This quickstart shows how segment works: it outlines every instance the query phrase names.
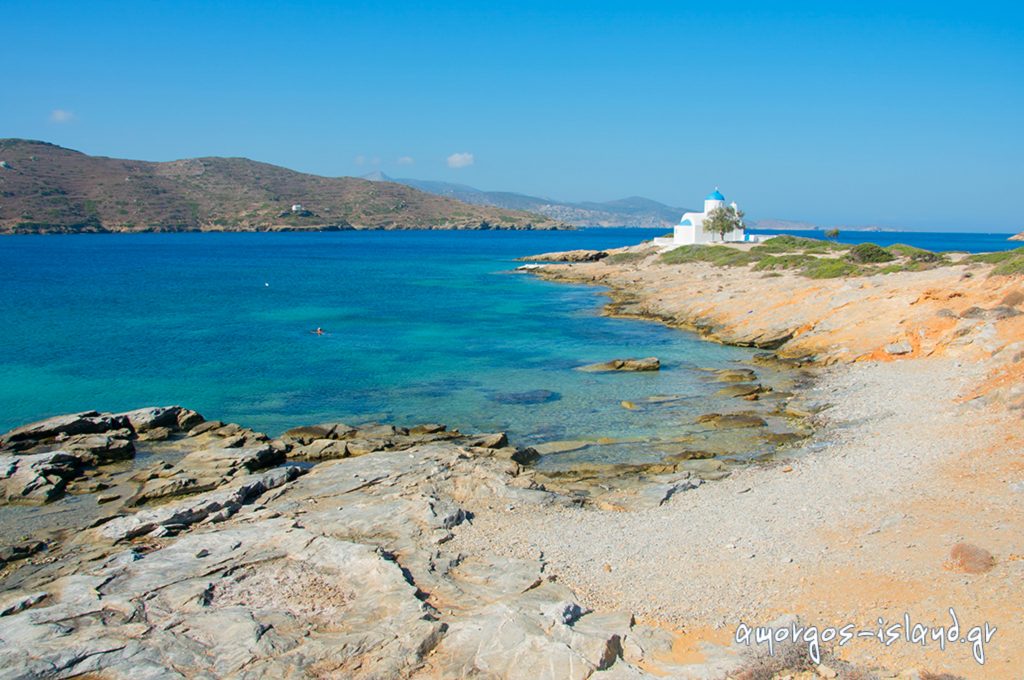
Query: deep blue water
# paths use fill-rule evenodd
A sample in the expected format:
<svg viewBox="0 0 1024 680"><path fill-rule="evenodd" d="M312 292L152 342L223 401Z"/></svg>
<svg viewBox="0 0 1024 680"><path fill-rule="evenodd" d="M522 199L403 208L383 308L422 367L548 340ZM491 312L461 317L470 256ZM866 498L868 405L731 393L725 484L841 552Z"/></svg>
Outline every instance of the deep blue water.
<svg viewBox="0 0 1024 680"><path fill-rule="evenodd" d="M435 420L468 431L508 430L519 443L581 437L651 436L675 426L664 412L628 411L619 402L657 395L693 396L692 411L715 400L707 395L714 389L695 368L749 357L749 350L717 346L656 324L598 316L604 300L598 288L548 283L512 270L517 256L573 248L604 248L636 243L665 231L601 229L558 232L384 232L26 236L0 239L0 319L5 335L0 350L0 431L45 416L85 409L116 410L178 402L219 420L232 420L273 434L295 425L336 419L354 423L376 420L410 424ZM618 357L659 355L667 369L655 374L599 375L572 370L579 365ZM318 325L328 332L320 337L309 332Z"/></svg>
<svg viewBox="0 0 1024 680"><path fill-rule="evenodd" d="M1023 242L1007 240L1011 234L921 232L883 231L876 232L862 231L841 231L837 240L844 243L855 244L870 242L882 246L887 246L899 243L938 252L946 251L983 252L1007 250L1024 246ZM823 231L793 230L763 230L751 229L749 233L760 234L789 234L811 238L824 239Z"/></svg>

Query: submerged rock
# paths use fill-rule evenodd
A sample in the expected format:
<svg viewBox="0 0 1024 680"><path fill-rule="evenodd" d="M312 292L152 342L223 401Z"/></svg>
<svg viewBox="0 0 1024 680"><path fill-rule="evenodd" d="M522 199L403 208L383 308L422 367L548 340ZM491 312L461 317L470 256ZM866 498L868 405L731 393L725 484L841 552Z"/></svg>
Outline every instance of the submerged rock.
<svg viewBox="0 0 1024 680"><path fill-rule="evenodd" d="M548 390L539 389L525 392L500 393L490 396L489 399L498 403L509 404L535 404L546 403L559 400L561 396L559 393Z"/></svg>
<svg viewBox="0 0 1024 680"><path fill-rule="evenodd" d="M751 382L757 379L756 373L751 369L723 369L714 371L715 379L721 382Z"/></svg>
<svg viewBox="0 0 1024 680"><path fill-rule="evenodd" d="M648 357L646 358L640 358L616 359L606 362L587 365L579 368L578 370L590 372L608 372L619 371L628 372L659 371L661 366L660 361L657 357Z"/></svg>
<svg viewBox="0 0 1024 680"><path fill-rule="evenodd" d="M763 427L767 426L767 422L759 416L751 414L726 414L710 413L698 417L696 422L716 429L737 428Z"/></svg>
<svg viewBox="0 0 1024 680"><path fill-rule="evenodd" d="M758 395L771 391L771 388L767 388L760 384L748 384L735 384L729 385L718 390L716 394L720 396L739 398Z"/></svg>
<svg viewBox="0 0 1024 680"><path fill-rule="evenodd" d="M562 441L544 442L533 447L540 455L547 455L568 452L582 449L590 446L593 442L574 440L576 441Z"/></svg>

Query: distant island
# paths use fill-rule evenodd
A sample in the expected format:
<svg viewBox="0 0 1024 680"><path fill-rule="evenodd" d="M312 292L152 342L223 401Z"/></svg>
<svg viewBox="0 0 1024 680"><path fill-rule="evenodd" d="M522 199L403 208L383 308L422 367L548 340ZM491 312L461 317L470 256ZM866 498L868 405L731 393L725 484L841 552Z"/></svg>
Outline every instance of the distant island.
<svg viewBox="0 0 1024 680"><path fill-rule="evenodd" d="M1024 232L1021 232L1015 235L1011 236L1010 236L1008 240L1019 241L1024 241Z"/></svg>
<svg viewBox="0 0 1024 680"><path fill-rule="evenodd" d="M4 138L0 142L0 233L61 233L183 231L252 231L378 229L548 229L566 226L562 221L531 212L468 204L450 197L433 195L400 184L345 177L332 178L302 173L249 159L211 157L162 162L150 162L93 156L45 142Z"/></svg>
<svg viewBox="0 0 1024 680"><path fill-rule="evenodd" d="M575 226L664 228L674 225L688 208L670 206L648 198L634 196L616 200L600 202L590 201L572 202L505 191L485 191L463 184L406 178L393 178L379 171L362 176L370 181L399 183L432 194L453 198L466 203L490 206L513 210L522 210L543 215L553 220Z"/></svg>
<svg viewBox="0 0 1024 680"><path fill-rule="evenodd" d="M490 206L512 210L529 211L572 226L585 227L616 227L671 228L678 223L684 213L693 212L692 208L671 206L645 197L635 196L609 201L593 201L573 202L506 191L486 191L463 184L410 178L395 178L376 170L361 177L370 181L402 184L428 193L451 198L470 204ZM808 231L821 231L836 227L843 231L881 232L899 230L871 225L864 226L844 225L822 225L804 221L772 218L746 220L750 228L765 230Z"/></svg>

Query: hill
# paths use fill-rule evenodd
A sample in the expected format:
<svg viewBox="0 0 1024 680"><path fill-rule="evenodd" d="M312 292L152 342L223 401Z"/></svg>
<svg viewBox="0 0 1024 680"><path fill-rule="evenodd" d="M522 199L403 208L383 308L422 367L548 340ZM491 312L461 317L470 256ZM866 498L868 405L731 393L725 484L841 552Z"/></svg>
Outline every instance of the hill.
<svg viewBox="0 0 1024 680"><path fill-rule="evenodd" d="M574 203L510 192L484 191L462 184L404 178L391 178L379 171L363 176L367 180L396 182L433 194L456 199L470 204L492 206L512 210L522 210L540 214L557 221L577 226L624 226L657 228L668 227L678 222L681 215L689 209L669 206L646 198L634 197L604 202L582 202Z"/></svg>
<svg viewBox="0 0 1024 680"><path fill-rule="evenodd" d="M45 142L4 138L0 142L0 233L195 231L326 230L347 229L427 229L554 228L561 226L556 220L522 211L467 204L450 197L432 195L401 184L345 177L329 179L243 158L199 158L165 162L150 162L91 156Z"/></svg>

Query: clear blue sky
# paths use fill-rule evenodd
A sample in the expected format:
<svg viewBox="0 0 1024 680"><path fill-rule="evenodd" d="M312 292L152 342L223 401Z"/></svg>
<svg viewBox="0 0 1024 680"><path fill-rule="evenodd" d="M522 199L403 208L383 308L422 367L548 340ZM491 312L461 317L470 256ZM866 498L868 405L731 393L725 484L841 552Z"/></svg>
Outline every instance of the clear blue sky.
<svg viewBox="0 0 1024 680"><path fill-rule="evenodd" d="M324 175L358 175L378 169L392 175L444 180L575 200L643 195L678 206L694 206L717 184L752 215L823 223L992 231L1024 230L1024 3L948 2L602 2L556 3L428 2L133 2L124 4L0 0L3 30L0 136L35 137L94 154L155 160L208 155L244 156Z"/></svg>

